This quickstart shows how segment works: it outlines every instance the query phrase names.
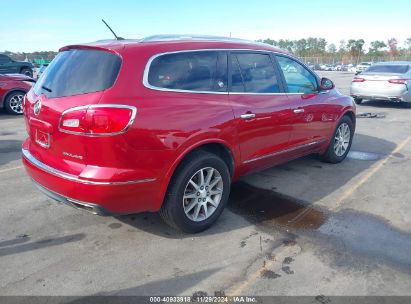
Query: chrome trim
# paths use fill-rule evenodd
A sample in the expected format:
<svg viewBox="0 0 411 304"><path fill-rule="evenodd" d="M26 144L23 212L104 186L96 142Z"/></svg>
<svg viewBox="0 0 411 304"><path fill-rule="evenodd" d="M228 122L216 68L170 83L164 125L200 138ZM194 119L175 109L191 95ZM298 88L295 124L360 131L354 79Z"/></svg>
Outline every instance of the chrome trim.
<svg viewBox="0 0 411 304"><path fill-rule="evenodd" d="M35 103L33 107L33 111L36 116L38 116L40 113L42 106L41 100L39 98Z"/></svg>
<svg viewBox="0 0 411 304"><path fill-rule="evenodd" d="M114 104L98 104L94 105L88 105L75 107L65 110L61 115L59 120L58 129L60 132L70 134L86 136L90 137L111 136L121 134L127 131L133 123L135 119L137 112L137 108L133 106ZM65 130L60 128L61 123L63 116L67 113L77 110L85 109L102 108L106 108L104 107L115 108L126 108L132 110L132 114L129 122L126 127L122 130L118 132L110 133L104 133L94 134L81 132L77 132Z"/></svg>
<svg viewBox="0 0 411 304"><path fill-rule="evenodd" d="M284 92L276 93L266 93L248 92L229 92L229 95L266 95L283 96L292 95L290 94L297 95L294 93L288 93ZM301 95L303 95L304 94L298 93L296 94Z"/></svg>
<svg viewBox="0 0 411 304"><path fill-rule="evenodd" d="M301 108L296 108L298 109L294 109L293 112L297 114L302 113L306 112L305 111L305 110Z"/></svg>
<svg viewBox="0 0 411 304"><path fill-rule="evenodd" d="M38 168L48 173L58 177L64 179L84 184L95 185L100 185L102 186L135 184L140 183L152 182L156 180L156 178L151 178L135 180L120 182L104 182L84 180L75 175L58 170L45 164L37 159L26 149L22 149L22 153L26 160Z"/></svg>
<svg viewBox="0 0 411 304"><path fill-rule="evenodd" d="M248 119L255 118L256 115L252 113L249 113L245 114L241 114L240 117L242 119Z"/></svg>
<svg viewBox="0 0 411 304"><path fill-rule="evenodd" d="M325 94L329 93L330 90L321 90L323 91L319 91L318 94Z"/></svg>
<svg viewBox="0 0 411 304"><path fill-rule="evenodd" d="M149 70L153 60L164 55L183 53L193 52L218 51L245 51L267 53L275 54L290 57L285 54L278 52L266 50L244 49L231 49L223 48L221 49L202 49L186 50L166 52L156 54L151 57L148 61L145 67L143 77L143 85L148 89L166 92L174 92L196 94L206 94L229 95L285 95L302 95L305 93L288 93L284 92L276 93L265 93L243 92L229 92L201 91L183 90L162 88L151 85L148 81Z"/></svg>
<svg viewBox="0 0 411 304"><path fill-rule="evenodd" d="M152 56L148 61L145 67L143 77L143 84L146 88L159 91L170 92L190 93L193 94L211 94L224 95L228 95L228 91L224 92L208 91L197 91L187 90L171 89L163 88L151 85L148 80L148 76L150 67L153 61L157 58L166 55L184 53L192 52L217 51L228 51L224 49L198 49L196 50L187 50L167 52L157 54Z"/></svg>
<svg viewBox="0 0 411 304"><path fill-rule="evenodd" d="M325 142L326 140L324 139L322 140L320 140L309 143L294 147L279 151L269 154L259 157L244 161L243 164L248 164L248 163L264 159L272 157L278 155L304 148L308 147Z"/></svg>
<svg viewBox="0 0 411 304"><path fill-rule="evenodd" d="M38 130L36 127L35 136L35 142L39 145L44 148L50 148L51 142L51 138L50 133L43 132L41 131L43 133L47 135L47 144L43 144L42 142L38 141Z"/></svg>

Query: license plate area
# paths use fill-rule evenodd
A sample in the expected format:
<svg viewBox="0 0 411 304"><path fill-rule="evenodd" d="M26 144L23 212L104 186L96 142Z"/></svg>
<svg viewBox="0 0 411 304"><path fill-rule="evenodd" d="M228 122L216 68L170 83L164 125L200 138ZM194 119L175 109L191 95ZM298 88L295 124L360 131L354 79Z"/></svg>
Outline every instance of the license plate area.
<svg viewBox="0 0 411 304"><path fill-rule="evenodd" d="M50 147L51 139L50 133L47 133L40 130L36 129L35 134L35 142L44 148L48 148Z"/></svg>

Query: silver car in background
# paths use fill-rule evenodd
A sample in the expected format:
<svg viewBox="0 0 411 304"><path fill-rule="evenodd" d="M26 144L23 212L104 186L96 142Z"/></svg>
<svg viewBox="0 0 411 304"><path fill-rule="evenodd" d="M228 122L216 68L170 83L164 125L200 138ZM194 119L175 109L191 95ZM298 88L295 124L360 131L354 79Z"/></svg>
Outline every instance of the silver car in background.
<svg viewBox="0 0 411 304"><path fill-rule="evenodd" d="M362 62L356 66L356 75L357 75L364 71L368 68L374 63L371 62Z"/></svg>
<svg viewBox="0 0 411 304"><path fill-rule="evenodd" d="M382 62L374 64L359 75L354 77L352 81L350 93L358 105L365 99L373 100L372 99L400 102L406 102L409 107L411 107L411 61L399 61L397 62Z"/></svg>

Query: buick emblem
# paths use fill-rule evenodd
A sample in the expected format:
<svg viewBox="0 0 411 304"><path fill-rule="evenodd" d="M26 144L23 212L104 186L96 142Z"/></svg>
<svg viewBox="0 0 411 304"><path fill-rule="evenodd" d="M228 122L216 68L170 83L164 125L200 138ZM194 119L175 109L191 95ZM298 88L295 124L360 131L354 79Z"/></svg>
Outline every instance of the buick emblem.
<svg viewBox="0 0 411 304"><path fill-rule="evenodd" d="M41 110L42 104L40 100L39 100L35 103L34 108L34 113L37 117L38 116Z"/></svg>

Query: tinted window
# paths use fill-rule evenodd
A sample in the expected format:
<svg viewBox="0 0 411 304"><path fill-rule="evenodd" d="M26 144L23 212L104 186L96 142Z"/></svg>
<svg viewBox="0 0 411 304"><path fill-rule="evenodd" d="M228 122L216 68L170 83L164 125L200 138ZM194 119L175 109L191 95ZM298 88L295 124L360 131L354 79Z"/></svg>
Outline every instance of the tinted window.
<svg viewBox="0 0 411 304"><path fill-rule="evenodd" d="M284 76L288 89L288 93L308 93L313 92L317 90L317 82L315 76L310 72L301 64L289 58L278 56L277 55L277 59Z"/></svg>
<svg viewBox="0 0 411 304"><path fill-rule="evenodd" d="M95 50L71 50L60 52L49 65L40 78L34 87L35 94L42 93L49 97L62 97L101 91L111 87L114 83L117 77L121 65L121 61L120 57L110 52Z"/></svg>
<svg viewBox="0 0 411 304"><path fill-rule="evenodd" d="M0 63L6 63L10 61L10 58L9 57L4 55L0 55Z"/></svg>
<svg viewBox="0 0 411 304"><path fill-rule="evenodd" d="M269 55L265 54L258 54L252 53L249 54L243 53L232 54L232 92L238 92L267 93L279 93L279 87L274 67Z"/></svg>
<svg viewBox="0 0 411 304"><path fill-rule="evenodd" d="M403 74L408 72L409 68L409 66L407 65L372 65L374 66L370 66L366 71L367 72L387 73L396 73Z"/></svg>
<svg viewBox="0 0 411 304"><path fill-rule="evenodd" d="M245 89L242 76L238 62L236 56L231 55L231 79L232 77L231 90L233 92L245 92Z"/></svg>
<svg viewBox="0 0 411 304"><path fill-rule="evenodd" d="M201 51L197 52L187 52L171 54L166 54L158 57L153 60L150 66L148 76L148 82L151 86L168 89L179 90L218 92L223 92L227 91L227 57L225 52L209 51Z"/></svg>

